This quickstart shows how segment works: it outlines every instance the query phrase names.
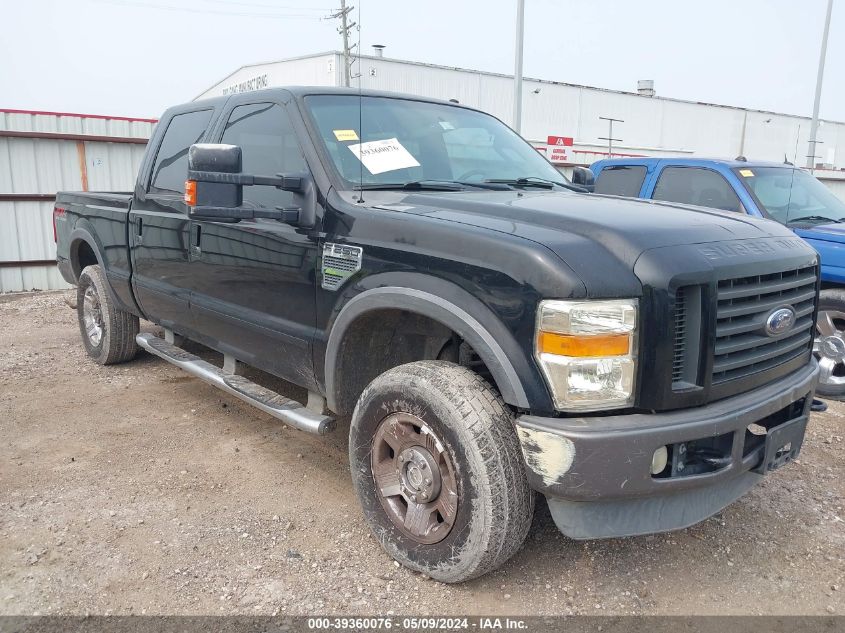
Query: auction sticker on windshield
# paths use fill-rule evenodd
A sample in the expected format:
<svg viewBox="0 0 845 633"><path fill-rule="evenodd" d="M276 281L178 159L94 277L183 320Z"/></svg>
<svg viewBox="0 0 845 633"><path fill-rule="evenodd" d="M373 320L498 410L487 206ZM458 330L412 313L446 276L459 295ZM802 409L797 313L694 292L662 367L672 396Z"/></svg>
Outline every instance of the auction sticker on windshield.
<svg viewBox="0 0 845 633"><path fill-rule="evenodd" d="M351 129L345 130L332 130L335 136L338 141L355 141L359 140L359 138L356 131Z"/></svg>
<svg viewBox="0 0 845 633"><path fill-rule="evenodd" d="M375 175L400 169L419 166L418 162L396 138L392 138L347 146L363 164L371 174Z"/></svg>

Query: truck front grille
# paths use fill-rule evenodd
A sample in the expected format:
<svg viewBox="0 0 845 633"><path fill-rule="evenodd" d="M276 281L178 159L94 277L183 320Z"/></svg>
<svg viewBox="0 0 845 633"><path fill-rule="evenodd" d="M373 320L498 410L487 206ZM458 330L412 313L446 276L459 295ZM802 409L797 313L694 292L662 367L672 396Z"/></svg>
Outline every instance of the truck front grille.
<svg viewBox="0 0 845 633"><path fill-rule="evenodd" d="M716 333L711 384L715 385L768 370L804 355L809 356L812 346L817 277L817 267L807 267L786 271L718 281ZM775 337L766 334L765 327L768 317L775 309L790 306L795 313L795 325L785 334Z"/></svg>
<svg viewBox="0 0 845 633"><path fill-rule="evenodd" d="M687 320L687 309L685 292L686 288L679 288L676 294L675 307L675 327L673 347L672 381L674 386L683 380L686 355L685 349Z"/></svg>

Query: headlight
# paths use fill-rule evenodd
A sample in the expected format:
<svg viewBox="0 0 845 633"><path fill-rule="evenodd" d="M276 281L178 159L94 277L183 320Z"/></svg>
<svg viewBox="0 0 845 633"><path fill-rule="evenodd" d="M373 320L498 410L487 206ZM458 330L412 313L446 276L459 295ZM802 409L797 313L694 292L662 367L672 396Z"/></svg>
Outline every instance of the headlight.
<svg viewBox="0 0 845 633"><path fill-rule="evenodd" d="M633 404L637 348L637 299L592 301L542 301L538 308L535 354L551 390L556 408L560 410L596 410L625 407Z"/></svg>

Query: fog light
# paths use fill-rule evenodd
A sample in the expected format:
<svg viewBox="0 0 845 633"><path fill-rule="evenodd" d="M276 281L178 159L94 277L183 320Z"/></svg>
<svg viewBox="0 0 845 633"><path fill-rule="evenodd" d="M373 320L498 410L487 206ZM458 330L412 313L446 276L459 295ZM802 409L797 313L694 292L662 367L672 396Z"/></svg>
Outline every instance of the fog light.
<svg viewBox="0 0 845 633"><path fill-rule="evenodd" d="M651 472L653 475L657 475L665 469L668 461L668 451L666 446L662 446L656 450L653 455L651 467Z"/></svg>

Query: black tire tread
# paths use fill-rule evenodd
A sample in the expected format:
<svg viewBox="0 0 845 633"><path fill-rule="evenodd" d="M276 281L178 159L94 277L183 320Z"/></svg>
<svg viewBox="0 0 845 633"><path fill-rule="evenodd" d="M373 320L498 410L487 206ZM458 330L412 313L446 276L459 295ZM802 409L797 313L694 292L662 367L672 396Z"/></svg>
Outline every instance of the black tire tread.
<svg viewBox="0 0 845 633"><path fill-rule="evenodd" d="M479 495L486 500L482 540L472 552L465 553L466 560L458 561L450 570L440 569L434 577L444 582L460 582L480 576L499 567L516 553L524 542L532 523L535 495L528 485L519 442L514 429L513 416L495 389L480 376L467 368L446 361L418 361L393 368L375 379L362 394L361 400L371 397L383 388L398 383L411 385L430 393L432 397L443 398L454 408L483 462L480 480L476 482ZM401 561L410 567L417 568L411 563ZM430 570L416 568L426 574Z"/></svg>
<svg viewBox="0 0 845 633"><path fill-rule="evenodd" d="M139 317L116 308L109 291L104 273L99 265L86 266L80 275L77 291L77 311L81 334L91 357L100 365L110 365L129 361L135 357L139 349L135 340L140 328ZM89 284L94 284L98 293L104 318L104 340L99 350L91 350L88 345L82 316L84 292Z"/></svg>

